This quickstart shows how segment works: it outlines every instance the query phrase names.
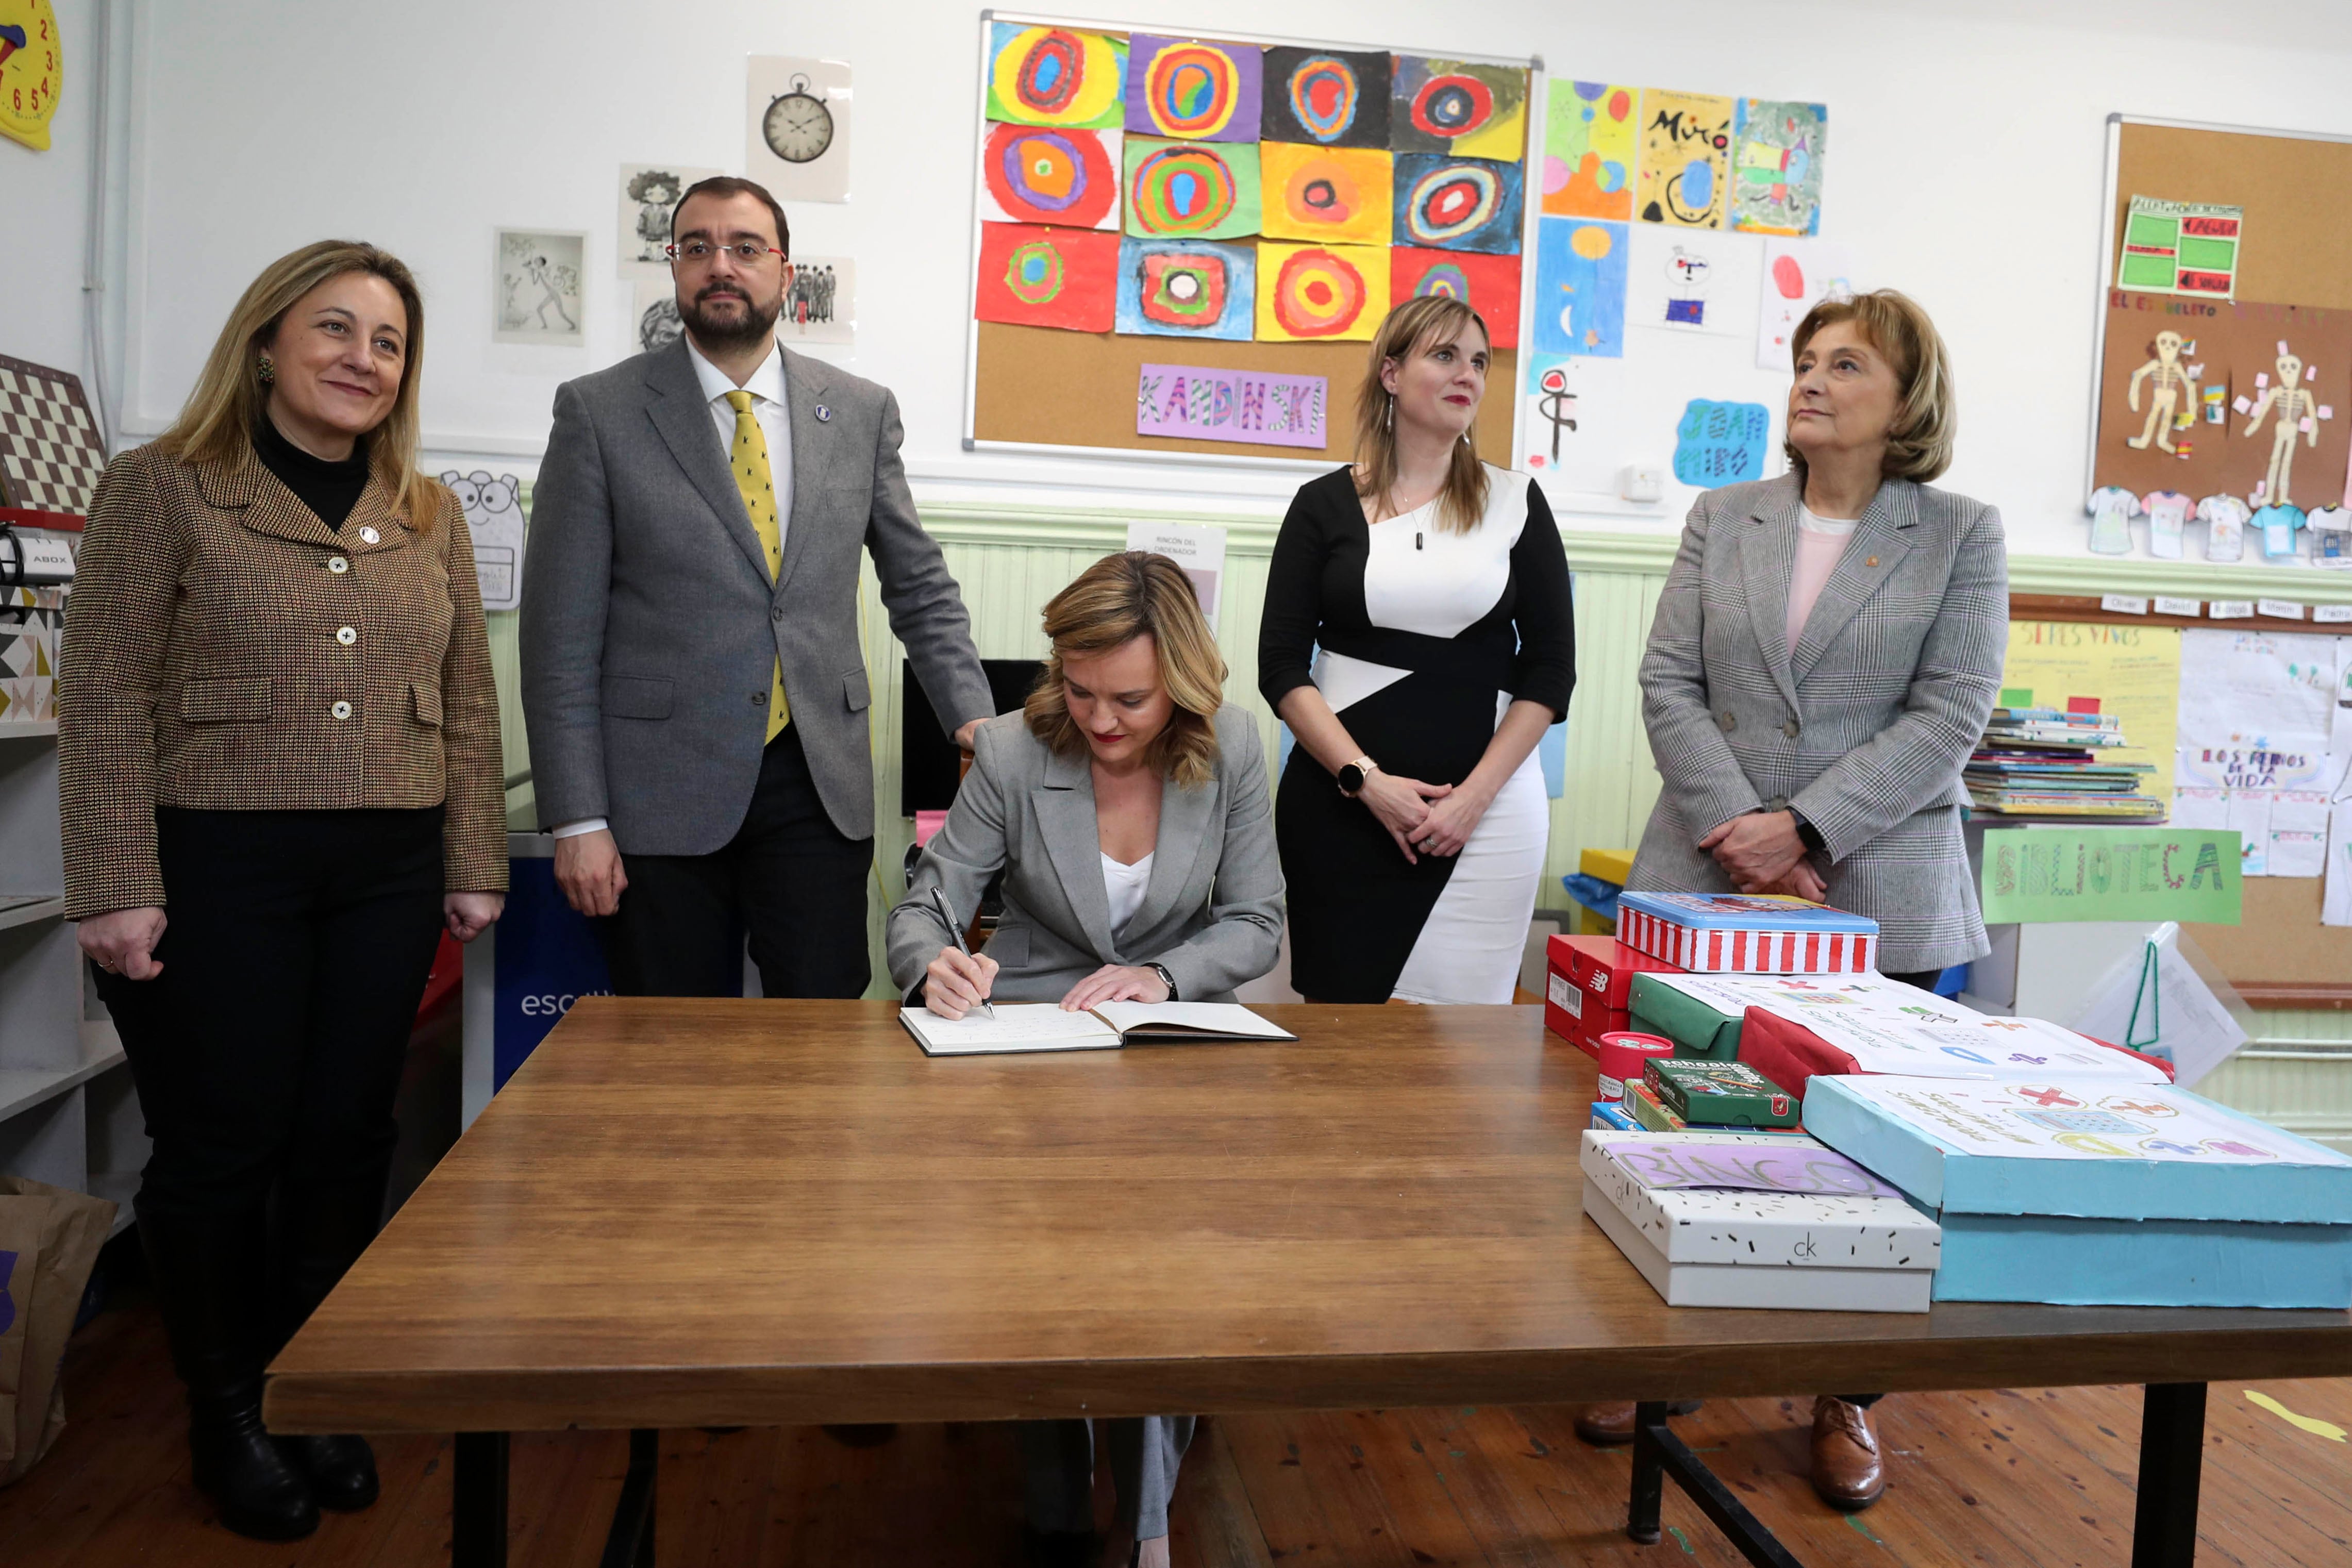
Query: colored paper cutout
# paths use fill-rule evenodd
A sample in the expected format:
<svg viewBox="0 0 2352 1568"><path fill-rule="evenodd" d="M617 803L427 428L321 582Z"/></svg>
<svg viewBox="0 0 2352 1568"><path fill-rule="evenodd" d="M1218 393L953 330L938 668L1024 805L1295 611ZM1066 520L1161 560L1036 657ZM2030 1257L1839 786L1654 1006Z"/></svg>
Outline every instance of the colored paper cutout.
<svg viewBox="0 0 2352 1568"><path fill-rule="evenodd" d="M1251 247L1210 242L1129 237L1120 247L1115 330L1121 333L1248 342L1254 333L1256 258Z"/></svg>
<svg viewBox="0 0 2352 1568"><path fill-rule="evenodd" d="M1137 405L1137 435L1322 449L1328 445L1328 378L1278 372L1150 363L1139 366Z"/></svg>
<svg viewBox="0 0 2352 1568"><path fill-rule="evenodd" d="M1728 154L1732 140L1734 102L1730 98L1649 89L1643 92L1635 194L1636 216L1644 221L1685 227L1719 228L1727 226Z"/></svg>
<svg viewBox="0 0 2352 1568"><path fill-rule="evenodd" d="M2290 1410L2273 1397L2255 1390L2243 1390L2244 1397L2251 1403L2304 1431L2324 1438L2340 1443L2347 1442L2347 1435L2344 1428L2317 1418L2302 1415Z"/></svg>
<svg viewBox="0 0 2352 1568"><path fill-rule="evenodd" d="M1801 237L1818 234L1823 161L1826 144L1826 107L1819 104L1742 99L1737 108L1732 163L1731 226L1745 232Z"/></svg>
<svg viewBox="0 0 2352 1568"><path fill-rule="evenodd" d="M1328 341L1370 341L1390 308L1388 257L1380 247L1294 245L1268 242L1259 245L1255 336L1265 342Z"/></svg>
<svg viewBox="0 0 2352 1568"><path fill-rule="evenodd" d="M992 121L1075 128L1112 129L1121 124L1128 52L1127 41L1118 36L1041 26L1024 27L999 21L992 24L986 118Z"/></svg>
<svg viewBox="0 0 2352 1568"><path fill-rule="evenodd" d="M1547 136L1542 168L1541 211L1549 215L1624 220L1632 218L1640 98L1638 88L1581 81L1554 84L1547 104Z"/></svg>
<svg viewBox="0 0 2352 1568"><path fill-rule="evenodd" d="M1268 237L1333 243L1381 245L1388 243L1392 219L1392 154L1384 150L1309 146L1272 142L1259 147L1264 207L1260 232Z"/></svg>
<svg viewBox="0 0 2352 1568"><path fill-rule="evenodd" d="M1389 145L1391 58L1386 54L1270 47L1263 50L1262 136L1265 141L1328 146L1385 148Z"/></svg>
<svg viewBox="0 0 2352 1568"><path fill-rule="evenodd" d="M1520 250L1524 172L1520 164L1415 154L1400 154L1395 158L1393 244L1514 255Z"/></svg>
<svg viewBox="0 0 2352 1568"><path fill-rule="evenodd" d="M1479 315L1488 330L1490 346L1496 349L1517 348L1522 269L1519 257L1398 247L1390 251L1391 304L1423 295L1439 295L1465 300Z"/></svg>
<svg viewBox="0 0 2352 1568"><path fill-rule="evenodd" d="M1255 47L1171 38L1139 33L1129 36L1125 99L1125 127L1129 131L1158 137L1223 142L1255 142L1260 132L1262 80L1260 52Z"/></svg>
<svg viewBox="0 0 2352 1568"><path fill-rule="evenodd" d="M1627 225L1597 220L1546 217L1539 219L1532 343L1538 354L1619 357L1622 355L1630 247ZM1537 390L1531 363L1529 390Z"/></svg>
<svg viewBox="0 0 2352 1568"><path fill-rule="evenodd" d="M2134 195L2130 200L2117 275L2117 287L2142 292L2193 295L2211 299L2232 299L2242 232L2242 206L2178 202Z"/></svg>
<svg viewBox="0 0 2352 1568"><path fill-rule="evenodd" d="M1398 152L1519 161L1525 153L1528 72L1520 68L1399 55L1394 60L1390 114L1390 145Z"/></svg>
<svg viewBox="0 0 2352 1568"><path fill-rule="evenodd" d="M1129 235L1209 239L1232 238L1258 233L1262 211L1259 147L1165 141L1131 136L1124 139L1125 231Z"/></svg>
<svg viewBox="0 0 2352 1568"><path fill-rule="evenodd" d="M1043 224L1082 228L1116 228L1119 218L1120 132L1003 123L991 125L983 153L982 220Z"/></svg>
<svg viewBox="0 0 2352 1568"><path fill-rule="evenodd" d="M1116 234L1006 223L983 223L974 312L979 321L1089 331L1108 331L1114 325L1116 282L1120 241Z"/></svg>
<svg viewBox="0 0 2352 1568"><path fill-rule="evenodd" d="M1673 470L1678 482L1705 489L1760 479L1770 426L1769 411L1763 405L1691 399L1677 427L1677 445Z"/></svg>

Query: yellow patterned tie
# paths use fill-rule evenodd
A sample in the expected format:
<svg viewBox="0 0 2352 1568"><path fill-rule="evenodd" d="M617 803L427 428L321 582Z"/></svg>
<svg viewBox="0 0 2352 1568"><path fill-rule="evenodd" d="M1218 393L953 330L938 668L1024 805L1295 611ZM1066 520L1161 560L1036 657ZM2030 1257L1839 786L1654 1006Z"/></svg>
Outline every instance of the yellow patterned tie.
<svg viewBox="0 0 2352 1568"><path fill-rule="evenodd" d="M763 433L753 413L753 395L738 389L723 395L735 413L736 422L730 454L730 468L749 515L762 545L772 584L780 574L782 555L781 531L772 486L768 450ZM789 709L782 681L780 660L775 668L768 708L767 741L772 741L790 721Z"/></svg>

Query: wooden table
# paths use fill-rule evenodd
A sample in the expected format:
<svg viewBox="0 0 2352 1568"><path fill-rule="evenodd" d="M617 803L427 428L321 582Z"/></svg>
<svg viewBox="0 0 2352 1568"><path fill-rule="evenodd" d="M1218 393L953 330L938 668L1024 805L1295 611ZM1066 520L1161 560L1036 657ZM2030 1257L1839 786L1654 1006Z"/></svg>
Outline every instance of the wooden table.
<svg viewBox="0 0 2352 1568"><path fill-rule="evenodd" d="M995 1419L2140 1383L2148 1385L2135 1565L2191 1561L2206 1381L2352 1373L2352 1315L2337 1312L1940 1305L1925 1316L1670 1309L1581 1212L1578 1146L1595 1085L1590 1059L1543 1031L1538 1008L1268 1006L1300 1042L951 1059L924 1058L885 1004L592 999L575 1006L271 1366L264 1409L272 1430L458 1432L455 1553L459 1568L503 1563L507 1431L624 1427L638 1433L608 1563L651 1562L653 1431L664 1426ZM1657 1402L1642 1410L1630 1530L1654 1540L1662 1476L1671 1473L1757 1563L1794 1563L1669 1431Z"/></svg>

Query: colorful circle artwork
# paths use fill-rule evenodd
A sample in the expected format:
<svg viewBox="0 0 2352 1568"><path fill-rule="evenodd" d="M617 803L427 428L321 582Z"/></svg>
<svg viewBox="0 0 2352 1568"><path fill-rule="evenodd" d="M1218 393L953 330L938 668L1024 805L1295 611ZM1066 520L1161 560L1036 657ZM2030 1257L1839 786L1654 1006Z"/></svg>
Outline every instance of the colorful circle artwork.
<svg viewBox="0 0 2352 1568"><path fill-rule="evenodd" d="M1152 124L1164 135L1198 139L1215 137L1232 122L1242 93L1238 69L1231 56L1207 46L1181 44L1163 48L1151 58L1145 74L1145 100Z"/></svg>
<svg viewBox="0 0 2352 1568"><path fill-rule="evenodd" d="M1199 147L1165 147L1153 152L1136 165L1129 188L1129 211L1137 226L1149 235L1199 235L1212 230L1232 212L1239 195L1234 172L1216 153Z"/></svg>
<svg viewBox="0 0 2352 1568"><path fill-rule="evenodd" d="M1501 183L1494 170L1473 163L1449 163L1421 176L1411 188L1403 209L1409 244L1442 247L1485 226L1496 216L1503 195Z"/></svg>
<svg viewBox="0 0 2352 1568"><path fill-rule="evenodd" d="M1356 116L1360 88L1355 71L1347 62L1328 57L1317 57L1304 61L1291 72L1286 86L1290 111L1300 126L1318 142L1329 144L1347 133Z"/></svg>
<svg viewBox="0 0 2352 1568"><path fill-rule="evenodd" d="M1298 338L1335 337L1347 331L1363 311L1368 295L1365 280L1353 264L1325 248L1312 247L1291 255L1281 266L1273 295L1273 310L1283 330Z"/></svg>
<svg viewBox="0 0 2352 1568"><path fill-rule="evenodd" d="M1315 237L1328 237L1327 230L1347 227L1363 216L1366 205L1365 195L1352 171L1339 159L1345 154L1313 153L1288 173L1281 195L1283 211L1297 223L1317 226Z"/></svg>
<svg viewBox="0 0 2352 1568"><path fill-rule="evenodd" d="M1449 139L1468 135L1485 127L1495 116L1494 90L1486 82L1469 75L1445 74L1433 76L1414 95L1409 110L1412 127L1427 135Z"/></svg>
<svg viewBox="0 0 2352 1568"><path fill-rule="evenodd" d="M1087 227L1097 226L1115 211L1118 182L1102 141L1094 132L1012 124L992 125L983 162L987 188L1006 217L1017 221Z"/></svg>
<svg viewBox="0 0 2352 1568"><path fill-rule="evenodd" d="M1105 37L1056 27L1034 26L1014 31L998 49L990 74L992 116L1034 124L1086 126L1109 123L1123 90L1119 48Z"/></svg>
<svg viewBox="0 0 2352 1568"><path fill-rule="evenodd" d="M1228 265L1222 256L1182 253L1162 253L1144 256L1139 279L1139 308L1146 319L1164 325L1183 328L1207 328L1221 322L1232 288Z"/></svg>
<svg viewBox="0 0 2352 1568"><path fill-rule="evenodd" d="M1432 264L1415 283L1412 291L1415 297L1432 296L1459 300L1467 303L1471 300L1470 281L1463 267L1457 263L1447 261Z"/></svg>
<svg viewBox="0 0 2352 1568"><path fill-rule="evenodd" d="M1066 271L1063 257L1050 240L1034 240L1017 247L1008 258L1004 280L1008 291L1022 304L1032 306L1046 304L1059 295L1064 285Z"/></svg>

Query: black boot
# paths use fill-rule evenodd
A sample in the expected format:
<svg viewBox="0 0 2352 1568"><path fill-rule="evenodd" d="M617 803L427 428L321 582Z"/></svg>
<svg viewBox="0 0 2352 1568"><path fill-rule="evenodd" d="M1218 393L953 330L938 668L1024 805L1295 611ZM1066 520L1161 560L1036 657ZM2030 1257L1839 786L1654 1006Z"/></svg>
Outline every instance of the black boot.
<svg viewBox="0 0 2352 1568"><path fill-rule="evenodd" d="M289 1463L263 1428L260 1408L267 1230L264 1212L197 1216L155 1213L142 1204L139 1208L139 1228L177 1370L189 1393L191 1447L195 1484L214 1501L226 1528L252 1538L281 1542L307 1536L318 1527L318 1506L310 1481Z"/></svg>
<svg viewBox="0 0 2352 1568"><path fill-rule="evenodd" d="M365 1509L378 1500L380 1486L372 1448L364 1437L349 1435L303 1436L278 1440L290 1460L309 1477L318 1502L322 1508L347 1512Z"/></svg>
<svg viewBox="0 0 2352 1568"><path fill-rule="evenodd" d="M373 1163L355 1173L319 1179L289 1179L280 1184L277 1256L282 1264L272 1342L279 1350L318 1308L380 1231L387 1169ZM289 1460L308 1476L320 1506L340 1511L356 1511L377 1501L380 1487L372 1449L364 1437L352 1435L291 1436L279 1441Z"/></svg>

